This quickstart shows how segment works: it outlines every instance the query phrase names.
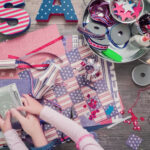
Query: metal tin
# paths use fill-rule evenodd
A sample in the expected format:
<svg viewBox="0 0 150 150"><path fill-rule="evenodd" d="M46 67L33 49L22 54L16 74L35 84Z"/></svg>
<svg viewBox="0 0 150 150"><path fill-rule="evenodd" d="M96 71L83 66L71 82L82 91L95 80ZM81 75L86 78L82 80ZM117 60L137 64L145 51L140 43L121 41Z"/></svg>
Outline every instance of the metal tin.
<svg viewBox="0 0 150 150"><path fill-rule="evenodd" d="M90 46L87 41L85 37L85 40L87 44L95 54L104 59L110 62L119 63L126 63L131 62L140 58L150 50L148 49L139 49L138 47L134 47L133 45L128 44L127 47L121 49L116 47L110 42L109 43L109 48L112 49L120 55L121 55L123 59L122 62L117 62L108 58L101 53L102 52ZM83 19L82 26L85 27L86 25L90 23L94 23L96 21L93 21L90 17L90 15L88 9L89 5L88 5L85 10L83 17Z"/></svg>

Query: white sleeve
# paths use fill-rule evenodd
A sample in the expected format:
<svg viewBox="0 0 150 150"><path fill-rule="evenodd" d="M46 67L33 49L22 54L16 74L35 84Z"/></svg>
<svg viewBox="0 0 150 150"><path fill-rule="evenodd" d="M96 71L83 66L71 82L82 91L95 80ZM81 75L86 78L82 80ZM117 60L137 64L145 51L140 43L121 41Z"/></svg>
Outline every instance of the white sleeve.
<svg viewBox="0 0 150 150"><path fill-rule="evenodd" d="M103 149L93 138L89 136L85 136L85 135L89 135L89 131L88 133L87 130L83 129L84 128L72 120L68 118L63 115L45 105L40 114L40 118L45 121L51 124L59 130L61 131L71 138L75 143L79 143L79 146L80 150L103 150ZM80 139L84 136L86 137L79 142L79 138Z"/></svg>
<svg viewBox="0 0 150 150"><path fill-rule="evenodd" d="M4 137L5 137L7 143L10 150L28 150L28 149L21 139L18 135L18 133L13 129L9 130L8 131L4 133Z"/></svg>

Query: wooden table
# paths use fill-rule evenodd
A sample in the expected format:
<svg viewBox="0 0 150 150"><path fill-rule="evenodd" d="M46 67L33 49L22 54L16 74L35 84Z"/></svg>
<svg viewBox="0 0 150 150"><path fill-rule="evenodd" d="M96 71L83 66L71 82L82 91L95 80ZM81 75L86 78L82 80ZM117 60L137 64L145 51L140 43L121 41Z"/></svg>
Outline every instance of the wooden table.
<svg viewBox="0 0 150 150"><path fill-rule="evenodd" d="M150 150L150 125L148 122L148 118L150 115L150 92L147 91L142 94L141 99L138 104L135 108L134 111L138 117L144 117L145 121L141 123L140 123L142 128L141 132L133 131L133 126L122 123L116 126L111 129L107 129L105 128L97 130L96 133L98 134L100 142L99 143L103 146L105 150L127 150L131 149L127 147L125 143L128 138L129 135L133 133L141 137L143 140L142 144L141 144L139 149L142 150ZM127 111L129 107L133 104L137 96L137 91L138 91L140 87L136 85L132 82L131 75L132 69L140 63L139 61L135 61L135 62L124 64L116 64L115 67L120 94L122 98L123 103L126 110ZM49 25L50 24L57 24L59 29L60 33L64 35L79 34L77 30L77 24L71 23L67 23L65 22L63 17L52 17L50 21L47 23L37 23L35 19L36 16L41 4L42 0L25 0L26 5L25 8L30 15L32 20L30 29L26 32L30 32L40 28L42 28ZM81 24L83 12L84 14L85 4L86 3L87 3L91 0L85 0L85 3L81 0L72 0L77 15L79 20L79 24ZM67 143L57 147L57 150L76 150L75 145L71 143ZM2 41L10 38L0 35L0 41ZM128 115L126 112L125 116Z"/></svg>

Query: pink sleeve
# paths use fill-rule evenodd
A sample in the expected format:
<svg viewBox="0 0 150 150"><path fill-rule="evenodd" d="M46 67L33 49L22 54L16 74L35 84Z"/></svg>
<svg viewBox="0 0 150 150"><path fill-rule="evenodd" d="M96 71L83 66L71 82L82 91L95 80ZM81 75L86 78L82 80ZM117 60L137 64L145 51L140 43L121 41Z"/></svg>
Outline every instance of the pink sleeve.
<svg viewBox="0 0 150 150"><path fill-rule="evenodd" d="M10 150L28 150L28 149L18 135L18 134L14 129L10 129L12 130L9 130L6 132L4 134L6 141Z"/></svg>
<svg viewBox="0 0 150 150"><path fill-rule="evenodd" d="M55 111L47 106L45 106L41 112L40 114L40 118L45 121L51 124L59 130L61 131L71 138L75 143L79 143L79 146L80 150L103 150L103 149L92 137L88 136L87 136L79 142L79 139L84 136L90 134L86 131L88 130L83 129L82 126L78 125L77 123L70 119Z"/></svg>

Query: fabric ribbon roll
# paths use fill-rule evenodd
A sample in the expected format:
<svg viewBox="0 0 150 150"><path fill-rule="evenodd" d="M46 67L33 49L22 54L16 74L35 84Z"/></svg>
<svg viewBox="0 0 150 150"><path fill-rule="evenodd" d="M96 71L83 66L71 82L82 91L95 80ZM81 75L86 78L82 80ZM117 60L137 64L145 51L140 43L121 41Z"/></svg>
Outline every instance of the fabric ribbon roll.
<svg viewBox="0 0 150 150"><path fill-rule="evenodd" d="M44 71L43 71L36 81L34 85L33 81L31 81L32 89L32 96L37 99L41 99L45 94L47 92L52 89L53 85L55 84L55 80L60 70L60 67L57 65L53 63L52 62L50 66L49 64L49 67Z"/></svg>
<svg viewBox="0 0 150 150"><path fill-rule="evenodd" d="M108 47L108 45L104 45L98 44L93 41L89 38L87 38L87 40L89 44L89 45L98 50L106 50Z"/></svg>
<svg viewBox="0 0 150 150"><path fill-rule="evenodd" d="M86 36L94 38L103 39L105 38L105 34L99 35L100 34L95 34L90 31L85 27L78 26L78 31L82 34Z"/></svg>
<svg viewBox="0 0 150 150"><path fill-rule="evenodd" d="M94 0L96 1L92 1L89 5L89 12L91 16L91 19L98 22L103 24L108 27L113 26L111 25L115 24L115 22L113 18L110 13L109 8L109 3L108 3L104 1Z"/></svg>

